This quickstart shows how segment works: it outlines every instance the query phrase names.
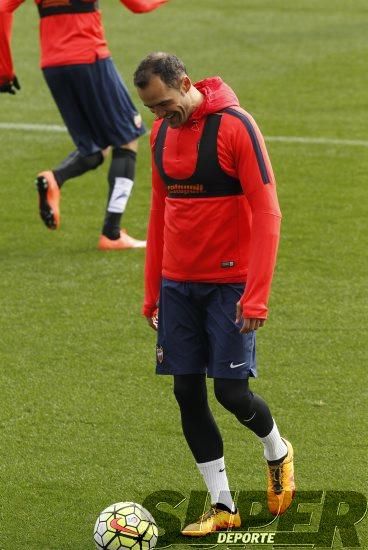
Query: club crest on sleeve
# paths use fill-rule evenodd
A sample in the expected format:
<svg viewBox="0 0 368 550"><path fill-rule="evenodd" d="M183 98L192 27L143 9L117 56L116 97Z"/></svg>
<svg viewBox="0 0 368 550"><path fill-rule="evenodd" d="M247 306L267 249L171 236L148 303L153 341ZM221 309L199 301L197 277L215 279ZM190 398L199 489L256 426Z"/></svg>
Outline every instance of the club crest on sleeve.
<svg viewBox="0 0 368 550"><path fill-rule="evenodd" d="M156 347L156 355L158 363L162 364L161 363L163 362L164 354L163 347L158 345Z"/></svg>

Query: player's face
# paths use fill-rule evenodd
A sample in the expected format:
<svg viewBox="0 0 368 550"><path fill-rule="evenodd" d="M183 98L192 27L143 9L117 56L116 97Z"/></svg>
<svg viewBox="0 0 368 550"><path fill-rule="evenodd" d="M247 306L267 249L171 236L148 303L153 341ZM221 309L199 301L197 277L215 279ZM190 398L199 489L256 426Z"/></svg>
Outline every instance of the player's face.
<svg viewBox="0 0 368 550"><path fill-rule="evenodd" d="M159 76L155 75L151 77L148 85L143 89L138 89L139 96L143 102L156 116L157 119L165 118L171 128L177 128L185 123L188 119L193 109L189 94L191 84L190 80L187 76L183 76L177 88L173 88L166 85Z"/></svg>

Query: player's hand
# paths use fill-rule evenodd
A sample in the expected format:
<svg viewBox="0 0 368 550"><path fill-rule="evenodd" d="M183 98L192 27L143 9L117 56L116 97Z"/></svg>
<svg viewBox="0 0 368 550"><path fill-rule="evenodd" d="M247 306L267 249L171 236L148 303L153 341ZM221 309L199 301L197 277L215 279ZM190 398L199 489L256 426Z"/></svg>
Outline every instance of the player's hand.
<svg viewBox="0 0 368 550"><path fill-rule="evenodd" d="M147 316L146 318L149 325L152 328L156 331L158 330L158 308L157 308L152 316Z"/></svg>
<svg viewBox="0 0 368 550"><path fill-rule="evenodd" d="M242 327L240 329L240 333L248 333L254 330L258 330L260 328L264 326L266 319L250 318L244 318L242 314L242 305L237 301L236 308L236 323L243 321Z"/></svg>
<svg viewBox="0 0 368 550"><path fill-rule="evenodd" d="M20 90L21 88L18 78L15 75L13 78L7 81L0 85L0 93L9 93L13 95L17 94L16 93L16 90Z"/></svg>

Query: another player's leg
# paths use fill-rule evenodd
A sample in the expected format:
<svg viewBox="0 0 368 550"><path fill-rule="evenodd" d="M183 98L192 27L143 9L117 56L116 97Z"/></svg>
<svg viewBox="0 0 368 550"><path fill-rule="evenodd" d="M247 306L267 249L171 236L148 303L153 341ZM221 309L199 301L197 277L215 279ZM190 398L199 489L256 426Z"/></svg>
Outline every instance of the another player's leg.
<svg viewBox="0 0 368 550"><path fill-rule="evenodd" d="M66 127L77 149L73 152L54 169L40 172L36 179L36 185L39 195L39 205L40 215L46 226L51 229L56 229L60 223L60 189L67 180L81 175L90 170L97 168L103 161L103 151L109 144L104 140L99 140L94 129L98 126L97 113L98 103L96 99L96 92L93 86L93 76L94 64L80 64L49 67L43 69L43 74L50 91L62 117Z"/></svg>
<svg viewBox="0 0 368 550"><path fill-rule="evenodd" d="M174 375L174 393L180 408L183 433L194 457L199 471L202 475L208 491L211 497L211 508L195 521L182 529L182 535L196 537L203 536L216 531L241 526L241 521L239 513L236 509L230 491L224 462L222 438L207 402L207 395L205 374L191 375Z"/></svg>
<svg viewBox="0 0 368 550"><path fill-rule="evenodd" d="M248 379L215 379L215 394L217 399L224 407L235 415L240 422L258 436L264 448L264 456L267 462L268 472L268 485L267 489L268 507L272 515L281 515L289 508L294 497L295 491L293 456L293 449L291 443L281 437L279 431L268 406L262 398L250 391L248 384Z"/></svg>
<svg viewBox="0 0 368 550"><path fill-rule="evenodd" d="M105 219L98 245L99 250L123 250L129 248L140 248L145 247L145 241L140 241L129 236L126 232L120 228L121 219L126 207L134 182L136 158L139 137L145 134L146 130L141 118L133 103L128 90L123 80L119 74L112 60L108 58L95 63L95 78L99 85L94 89L98 95L100 108L99 123L100 129L99 133L113 146L111 164L108 176L109 188Z"/></svg>
<svg viewBox="0 0 368 550"><path fill-rule="evenodd" d="M109 191L105 217L101 235L99 240L98 247L101 250L121 250L131 248L144 248L147 242L135 239L127 234L126 231L121 229L121 220L126 208L134 183L136 159L138 143L137 139L123 147L114 147L112 150L112 156L110 168L108 175Z"/></svg>
<svg viewBox="0 0 368 550"><path fill-rule="evenodd" d="M53 170L44 171L39 173L35 181L36 186L39 196L39 211L41 219L49 229L57 229L60 224L60 197L61 199L60 189L66 180L79 176L90 170L94 169L101 165L104 159L103 153L99 151L91 155L86 156L82 156L80 152L77 150L71 153Z"/></svg>

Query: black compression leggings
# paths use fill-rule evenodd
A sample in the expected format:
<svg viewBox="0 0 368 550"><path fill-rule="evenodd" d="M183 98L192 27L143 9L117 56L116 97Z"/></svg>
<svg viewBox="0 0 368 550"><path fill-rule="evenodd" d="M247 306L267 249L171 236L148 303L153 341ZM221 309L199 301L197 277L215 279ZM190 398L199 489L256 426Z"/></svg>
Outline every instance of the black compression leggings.
<svg viewBox="0 0 368 550"><path fill-rule="evenodd" d="M197 463L201 463L215 460L223 456L223 444L221 435L209 407L207 398L206 375L174 375L174 393L180 408L183 432L188 444ZM252 393L249 388L248 380L240 379L214 379L215 396L219 403L236 416L239 421L260 437L266 437L273 428L273 419L267 404L258 396Z"/></svg>

